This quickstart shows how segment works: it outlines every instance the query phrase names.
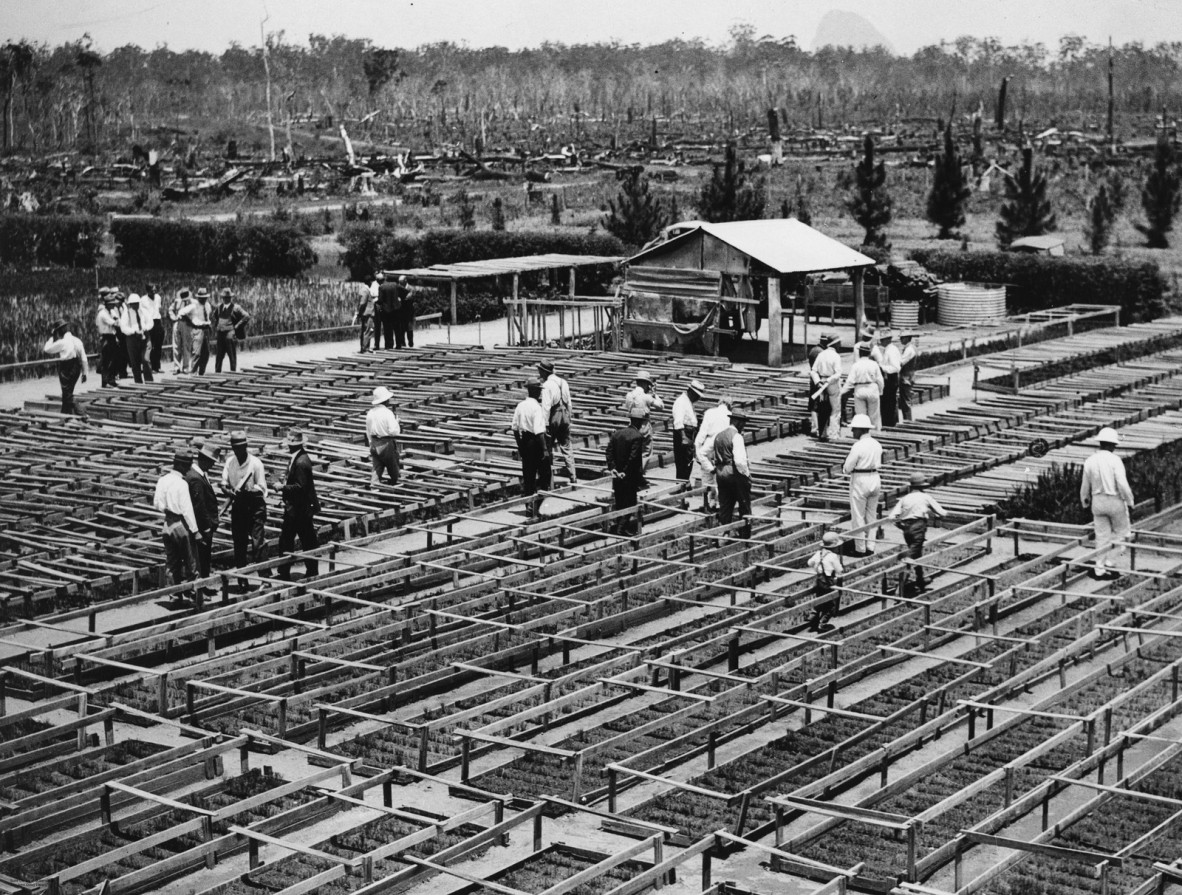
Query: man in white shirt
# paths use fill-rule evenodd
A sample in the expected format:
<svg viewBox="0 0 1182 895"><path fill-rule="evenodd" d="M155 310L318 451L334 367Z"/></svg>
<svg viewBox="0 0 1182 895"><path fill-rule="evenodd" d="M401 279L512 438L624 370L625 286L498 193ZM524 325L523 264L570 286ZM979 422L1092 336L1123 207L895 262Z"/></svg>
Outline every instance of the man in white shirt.
<svg viewBox="0 0 1182 895"><path fill-rule="evenodd" d="M870 419L864 414L856 414L851 423L855 442L851 448L843 465L843 472L850 476L849 495L853 530L860 530L874 523L881 492L880 470L882 461L882 446L869 434L872 427ZM862 530L855 537L855 555L868 556L874 552L874 537L872 532Z"/></svg>
<svg viewBox="0 0 1182 895"><path fill-rule="evenodd" d="M936 499L924 491L928 486L928 479L921 473L914 473L910 478L910 492L897 501L889 516L902 531L905 542L908 546L910 558L917 561L922 558L928 523L931 516L941 518L945 516L946 512ZM922 566L914 565L914 577L916 589L922 591L926 589L925 574Z"/></svg>
<svg viewBox="0 0 1182 895"><path fill-rule="evenodd" d="M810 377L812 382L817 416L817 437L819 441L826 441L839 435L841 412L841 399L842 387L841 376L842 366L840 357L836 349L840 344L840 338L834 335L826 340L827 344L814 361Z"/></svg>
<svg viewBox="0 0 1182 895"><path fill-rule="evenodd" d="M45 343L44 352L58 355L58 375L61 388L61 414L72 416L75 412L74 392L79 380L86 382L88 371L88 362L83 342L70 332L68 323L64 320L59 320L52 329L50 339Z"/></svg>
<svg viewBox="0 0 1182 895"><path fill-rule="evenodd" d="M626 394L623 405L623 411L631 418L632 409L640 409L645 411L646 419L641 428L643 463L646 468L653 451L653 429L651 420L653 411L664 408L663 400L658 396L651 376L645 369L637 370L634 378L635 384L634 388Z"/></svg>
<svg viewBox="0 0 1182 895"><path fill-rule="evenodd" d="M814 572L814 597L819 598L834 593L832 597L824 602L816 603L807 629L816 633L823 633L833 630L833 626L829 624L829 619L840 611L840 592L834 590L842 585L843 565L837 551L841 546L842 542L841 536L835 531L828 531L823 535L821 548L809 557L808 565Z"/></svg>
<svg viewBox="0 0 1182 895"><path fill-rule="evenodd" d="M694 460L694 448L699 421L693 404L704 396L704 385L695 378L674 402L671 412L673 436L673 447L676 475L677 479L688 484Z"/></svg>
<svg viewBox="0 0 1182 895"><path fill-rule="evenodd" d="M566 380L557 375L552 361L543 360L537 364L538 376L542 383L541 404L544 415L548 422L548 434L553 454L558 457L572 484L577 481L577 472L571 440L571 424L573 417L573 408L569 386Z"/></svg>
<svg viewBox="0 0 1182 895"><path fill-rule="evenodd" d="M527 381L527 396L515 407L511 427L517 445L522 467L522 493L528 496L536 495L538 490L548 490L551 486L551 459L546 438L548 422L543 412L540 400L543 385L536 378ZM530 499L527 503L527 510L532 519L539 515L541 500Z"/></svg>
<svg viewBox="0 0 1182 895"><path fill-rule="evenodd" d="M210 296L207 287L199 287L194 298L180 313L187 319L191 329L191 366L189 372L204 376L209 359L213 312L209 300Z"/></svg>
<svg viewBox="0 0 1182 895"><path fill-rule="evenodd" d="M851 368L845 383L846 389L853 392L855 415L863 414L869 417L873 428L881 429L880 398L884 384L880 367L870 356L870 343L862 342L857 347L858 358Z"/></svg>
<svg viewBox="0 0 1182 895"><path fill-rule="evenodd" d="M901 417L904 421L910 421L912 417L912 398L915 374L917 366L918 348L918 333L907 331L900 334L899 338L902 345L900 353L900 366L898 400L898 410Z"/></svg>
<svg viewBox="0 0 1182 895"><path fill-rule="evenodd" d="M192 299L191 289L183 288L178 290L168 312L169 319L173 322L172 342L174 367L173 372L179 374L189 374L192 364L192 325L187 317L182 313Z"/></svg>
<svg viewBox="0 0 1182 895"><path fill-rule="evenodd" d="M113 387L117 385L118 362L120 333L119 326L118 295L105 286L100 292L101 307L96 314L95 325L100 338L99 355L99 369L102 387Z"/></svg>
<svg viewBox="0 0 1182 895"><path fill-rule="evenodd" d="M898 422L897 401L902 361L899 347L894 344L893 334L889 331L883 331L878 334L882 349L882 354L879 364L883 380L883 387L881 401L881 414L882 424L887 427L895 427Z"/></svg>
<svg viewBox="0 0 1182 895"><path fill-rule="evenodd" d="M147 332L151 324L145 327L144 312L141 308L142 300L138 294L132 292L128 297L120 319L120 329L124 336L129 364L136 383L154 382L148 354L150 347L147 337Z"/></svg>
<svg viewBox="0 0 1182 895"><path fill-rule="evenodd" d="M1095 531L1096 563L1091 576L1101 580L1112 580L1121 576L1115 569L1111 557L1113 552L1123 558L1126 548L1121 544L1112 547L1114 535L1123 542L1130 532L1129 510L1135 502L1121 458L1114 453L1120 437L1112 428L1106 427L1097 434L1100 449L1085 461L1080 491L1082 507L1091 509Z"/></svg>
<svg viewBox="0 0 1182 895"><path fill-rule="evenodd" d="M150 283L141 295L141 317L143 321L148 344L148 357L150 366L153 373L160 373L164 334L162 299L155 283Z"/></svg>
<svg viewBox="0 0 1182 895"><path fill-rule="evenodd" d="M400 422L392 407L395 403L395 396L385 385L374 388L371 402L372 406L366 417L366 433L373 471L371 479L371 488L375 489L381 484L382 472L386 472L390 485L398 485L400 476L400 463L397 440L401 433Z"/></svg>
<svg viewBox="0 0 1182 895"><path fill-rule="evenodd" d="M738 408L732 408L730 415L731 424L714 438L713 446L718 492L719 522L725 524L731 523L736 506L740 517L748 518L751 514L750 498L751 492L750 470L742 433L747 421L747 414Z"/></svg>
<svg viewBox="0 0 1182 895"><path fill-rule="evenodd" d="M236 567L246 566L247 562L258 563L264 558L265 542L265 528L267 517L266 499L268 492L265 470L260 459L249 453L247 436L244 430L231 431L230 443L233 454L224 463L221 483L222 489L232 499L230 517Z"/></svg>
<svg viewBox="0 0 1182 895"><path fill-rule="evenodd" d="M174 585L194 580L196 576L192 539L198 530L191 499L189 486L184 476L193 464L193 454L186 449L176 451L173 458L172 469L157 481L153 504L163 515L162 538L168 571Z"/></svg>
<svg viewBox="0 0 1182 895"><path fill-rule="evenodd" d="M703 502L703 513L713 513L717 500L717 483L713 443L718 434L730 426L730 411L733 401L725 396L719 399L718 405L705 411L694 442L696 459L700 470L704 487Z"/></svg>

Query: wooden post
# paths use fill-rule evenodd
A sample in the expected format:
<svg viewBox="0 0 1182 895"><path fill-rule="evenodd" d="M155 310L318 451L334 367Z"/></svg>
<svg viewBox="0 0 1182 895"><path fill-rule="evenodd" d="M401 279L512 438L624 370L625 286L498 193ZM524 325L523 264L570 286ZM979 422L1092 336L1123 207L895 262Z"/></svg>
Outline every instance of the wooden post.
<svg viewBox="0 0 1182 895"><path fill-rule="evenodd" d="M767 281L768 311L768 366L775 368L782 366L783 335L783 320L781 308L781 297L780 293L781 283L779 276L768 276Z"/></svg>
<svg viewBox="0 0 1182 895"><path fill-rule="evenodd" d="M854 269L852 274L854 298L855 332L855 342L859 339L861 332L861 325L865 315L864 268L859 267ZM769 317L770 315L770 297L769 299Z"/></svg>

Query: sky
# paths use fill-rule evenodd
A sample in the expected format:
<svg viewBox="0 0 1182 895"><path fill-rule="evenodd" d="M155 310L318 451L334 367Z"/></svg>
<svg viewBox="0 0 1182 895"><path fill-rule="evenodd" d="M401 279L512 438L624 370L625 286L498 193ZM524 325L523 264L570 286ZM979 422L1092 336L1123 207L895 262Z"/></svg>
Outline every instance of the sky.
<svg viewBox="0 0 1182 895"><path fill-rule="evenodd" d="M1182 41L1182 0L834 0L558 0L235 0L0 0L0 40L24 39L56 45L90 35L100 53L131 43L149 49L164 44L175 50L192 49L220 52L235 41L247 46L260 44L260 21L267 17L266 32L284 31L287 42L304 43L310 33L371 39L375 45L394 48L444 41L480 46L531 47L547 41L570 44L606 41L647 44L675 38L700 38L711 44L724 44L733 26L750 23L757 35L794 36L802 47L810 50L820 19L830 8L861 14L885 36L897 53L911 53L920 47L964 35L996 37L1008 45L1027 40L1055 49L1061 36L1076 33L1095 43L1106 43Z"/></svg>

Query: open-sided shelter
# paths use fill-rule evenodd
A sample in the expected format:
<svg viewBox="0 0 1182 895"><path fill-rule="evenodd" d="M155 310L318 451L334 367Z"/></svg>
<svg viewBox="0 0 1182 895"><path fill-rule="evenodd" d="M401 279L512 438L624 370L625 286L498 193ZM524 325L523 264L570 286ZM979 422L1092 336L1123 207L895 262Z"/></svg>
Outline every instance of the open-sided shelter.
<svg viewBox="0 0 1182 895"><path fill-rule="evenodd" d="M755 280L766 280L768 332L768 365L782 365L783 315L780 286L784 277L836 270L850 270L854 286L856 320L864 317L863 272L875 261L795 219L702 223L658 245L651 246L626 261L624 334L627 347L641 342L671 348L717 333L717 321L722 304L737 306L755 323Z"/></svg>

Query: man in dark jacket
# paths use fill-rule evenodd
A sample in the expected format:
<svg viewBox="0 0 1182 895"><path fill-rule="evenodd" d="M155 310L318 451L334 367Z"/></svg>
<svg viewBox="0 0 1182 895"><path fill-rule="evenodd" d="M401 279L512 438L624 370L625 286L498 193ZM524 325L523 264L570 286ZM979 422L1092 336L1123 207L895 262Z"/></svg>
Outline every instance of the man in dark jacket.
<svg viewBox="0 0 1182 895"><path fill-rule="evenodd" d="M731 425L716 436L714 443L714 463L718 485L719 521L723 524L731 523L736 506L740 516L746 518L751 516L750 496L751 492L750 471L742 433L747 420L746 414L738 408L731 408Z"/></svg>
<svg viewBox="0 0 1182 895"><path fill-rule="evenodd" d="M618 511L638 506L638 492L644 486L643 445L644 439L640 430L648 420L647 411L640 407L633 407L629 413L630 424L612 432L606 447L607 467L613 478L614 509ZM639 534L641 525L640 518L636 513L617 518L613 526L613 531L620 534Z"/></svg>
<svg viewBox="0 0 1182 895"><path fill-rule="evenodd" d="M397 347L414 347L415 303L413 294L410 289L407 276L400 276L397 285L399 302L393 317L394 333Z"/></svg>
<svg viewBox="0 0 1182 895"><path fill-rule="evenodd" d="M313 550L318 544L314 517L321 509L315 486L312 462L306 450L306 439L302 432L292 429L285 443L292 455L287 474L287 479L281 490L284 503L284 516L278 546L279 552L288 553L293 549L298 534L301 550L305 552ZM306 577L311 578L318 574L318 560L305 557ZM291 563L287 562L277 567L278 577L288 581L291 577Z"/></svg>
<svg viewBox="0 0 1182 895"><path fill-rule="evenodd" d="M396 319L401 310L403 295L403 290L398 283L382 282L379 286L376 307L376 312L381 322L381 335L384 342L384 348L389 349L395 347L394 340L396 328ZM404 347L400 339L396 347ZM375 346L379 335L375 332Z"/></svg>
<svg viewBox="0 0 1182 895"><path fill-rule="evenodd" d="M213 325L216 335L215 372L222 372L223 360L228 357L230 371L235 373L237 362L237 343L245 338L245 327L251 316L234 300L233 292L228 288L222 288L220 295L220 303L213 311Z"/></svg>
<svg viewBox="0 0 1182 895"><path fill-rule="evenodd" d="M219 518L219 505L216 493L207 476L217 459L216 450L205 444L200 444L194 463L185 474L197 525L194 541L198 570L201 577L209 577L211 570L212 539L218 526Z"/></svg>

